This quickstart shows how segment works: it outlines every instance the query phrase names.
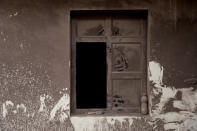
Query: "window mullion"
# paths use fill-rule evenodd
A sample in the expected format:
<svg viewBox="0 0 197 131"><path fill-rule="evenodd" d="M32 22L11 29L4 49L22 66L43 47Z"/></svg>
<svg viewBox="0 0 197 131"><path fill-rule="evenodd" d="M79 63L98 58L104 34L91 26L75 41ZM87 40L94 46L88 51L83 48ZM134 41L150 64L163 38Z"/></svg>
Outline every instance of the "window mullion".
<svg viewBox="0 0 197 131"><path fill-rule="evenodd" d="M112 78L111 80L112 76L111 78L112 74L112 60L111 62L112 58L112 44L111 40L112 42L111 37L111 19L112 18L108 17L106 19L105 25L106 24L105 28L106 34L105 33L106 37L107 49L107 55L106 53L107 57L107 110L110 111L112 110L112 95L113 97L112 90Z"/></svg>

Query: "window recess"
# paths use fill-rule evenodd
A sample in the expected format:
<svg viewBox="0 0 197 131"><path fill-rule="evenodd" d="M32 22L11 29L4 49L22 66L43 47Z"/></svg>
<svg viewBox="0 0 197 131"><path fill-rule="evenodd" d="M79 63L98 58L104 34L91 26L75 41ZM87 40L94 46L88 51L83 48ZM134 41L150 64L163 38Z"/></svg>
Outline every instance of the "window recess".
<svg viewBox="0 0 197 131"><path fill-rule="evenodd" d="M122 11L114 13L106 12L89 13L79 12L71 16L71 33L72 31L71 54L72 63L71 70L71 97L71 113L88 114L97 114L110 113L114 114L129 113L140 113L147 114L147 80L147 71L146 52L147 48L146 39L146 28L147 12L145 11L127 12Z"/></svg>

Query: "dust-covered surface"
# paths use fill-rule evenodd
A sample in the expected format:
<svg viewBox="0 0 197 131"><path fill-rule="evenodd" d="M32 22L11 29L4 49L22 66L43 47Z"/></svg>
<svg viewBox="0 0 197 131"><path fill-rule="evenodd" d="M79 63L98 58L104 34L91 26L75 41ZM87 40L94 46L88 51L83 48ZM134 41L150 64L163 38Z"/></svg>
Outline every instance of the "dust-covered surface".
<svg viewBox="0 0 197 131"><path fill-rule="evenodd" d="M0 3L0 130L11 131L41 131L45 130L50 131L130 131L160 131L164 130L193 131L197 131L197 94L195 80L197 77L197 63L196 59L197 55L196 37L197 31L197 10L195 1L179 0L167 0L163 1L153 0L125 0L114 2L107 0L99 0L69 1L59 0L55 1L49 0L32 1L20 0L14 1L1 0ZM150 12L150 32L148 32L150 37L150 48L148 64L149 80L150 84L148 88L149 92L149 101L150 111L149 116L96 116L98 117L88 116L84 117L80 116L70 116L70 90L69 47L69 29L68 13L70 9L109 9L107 8L126 9L136 9L147 8Z"/></svg>

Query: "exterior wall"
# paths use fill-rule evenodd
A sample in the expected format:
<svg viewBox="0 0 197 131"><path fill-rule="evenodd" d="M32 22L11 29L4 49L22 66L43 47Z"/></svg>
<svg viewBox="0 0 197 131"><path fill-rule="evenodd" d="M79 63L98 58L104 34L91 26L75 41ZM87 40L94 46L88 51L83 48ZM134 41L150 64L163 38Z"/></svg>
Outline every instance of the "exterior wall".
<svg viewBox="0 0 197 131"><path fill-rule="evenodd" d="M119 1L105 0L75 0L71 1L57 0L45 0L35 1L19 0L15 1L1 0L0 3L0 131L8 131L12 130L23 131L42 131L44 130L71 131L147 131L158 130L197 131L197 92L195 83L197 76L197 47L196 43L197 39L197 2L193 1L183 0L124 0ZM149 74L149 96L150 114L146 116L70 116L70 71L69 67L70 51L70 21L69 16L70 10L80 10L78 9L94 10L105 9L115 9L119 10L124 9L149 9L149 58L148 62Z"/></svg>

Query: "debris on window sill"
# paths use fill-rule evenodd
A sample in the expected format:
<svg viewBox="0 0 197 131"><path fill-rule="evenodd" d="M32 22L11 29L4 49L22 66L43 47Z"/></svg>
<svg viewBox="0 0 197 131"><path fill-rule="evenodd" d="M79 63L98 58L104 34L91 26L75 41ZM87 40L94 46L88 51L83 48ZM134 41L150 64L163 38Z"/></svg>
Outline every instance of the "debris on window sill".
<svg viewBox="0 0 197 131"><path fill-rule="evenodd" d="M92 111L94 112L89 112L86 114L91 115L100 115L105 113L102 111Z"/></svg>

